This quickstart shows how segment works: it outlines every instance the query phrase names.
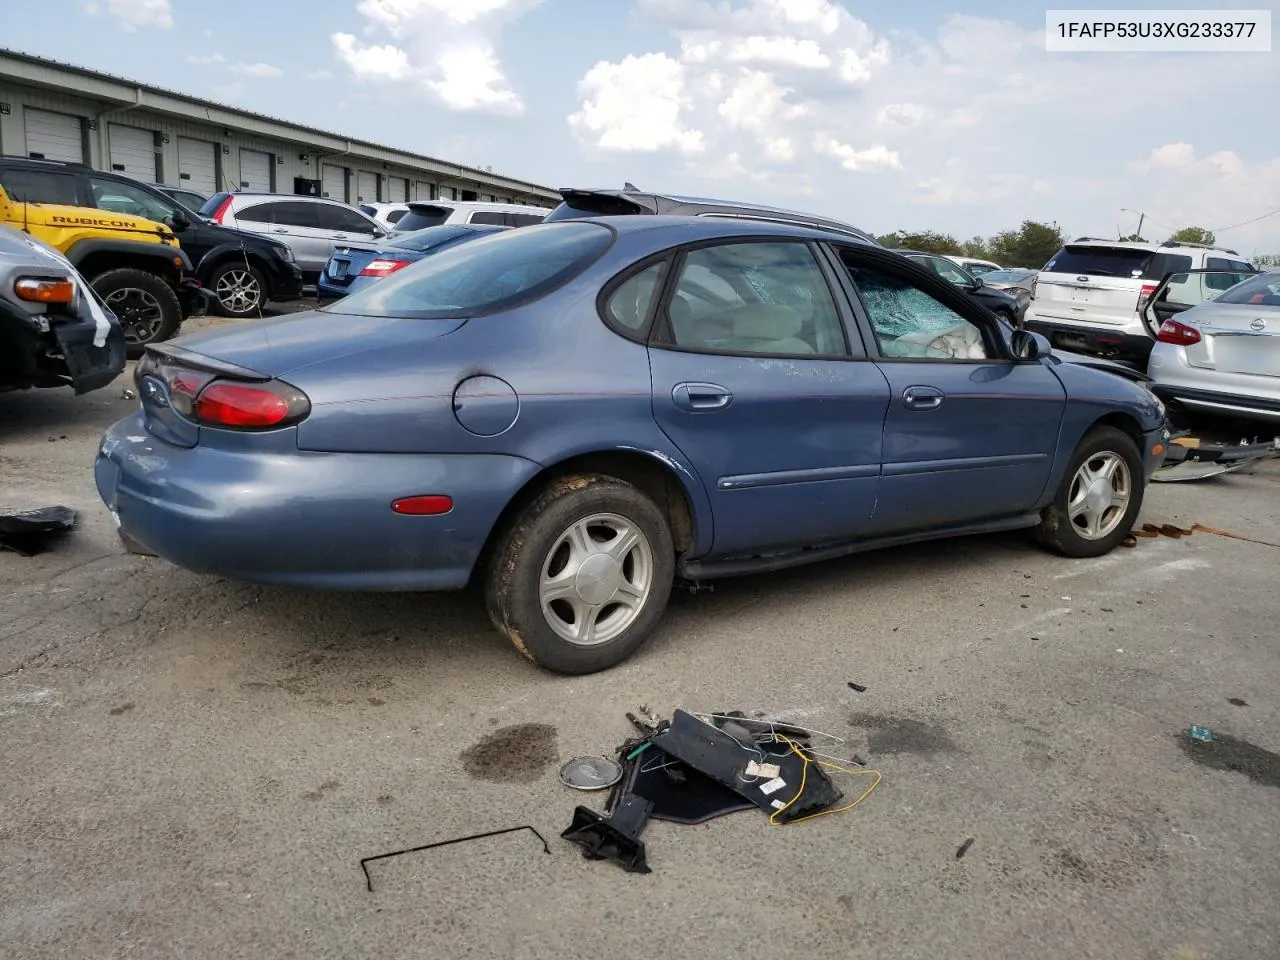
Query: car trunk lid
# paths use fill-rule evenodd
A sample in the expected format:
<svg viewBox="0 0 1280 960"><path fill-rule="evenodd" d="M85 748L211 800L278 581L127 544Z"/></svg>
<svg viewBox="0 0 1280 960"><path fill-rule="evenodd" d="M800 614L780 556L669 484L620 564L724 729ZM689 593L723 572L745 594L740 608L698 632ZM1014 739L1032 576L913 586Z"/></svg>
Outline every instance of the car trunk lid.
<svg viewBox="0 0 1280 960"><path fill-rule="evenodd" d="M1230 304L1214 303L1197 312L1201 316L1194 316L1189 312L1174 319L1195 327L1200 333L1202 340L1186 348L1187 362L1194 367L1218 370L1225 373L1240 373L1280 378L1280 308L1247 304Z"/></svg>

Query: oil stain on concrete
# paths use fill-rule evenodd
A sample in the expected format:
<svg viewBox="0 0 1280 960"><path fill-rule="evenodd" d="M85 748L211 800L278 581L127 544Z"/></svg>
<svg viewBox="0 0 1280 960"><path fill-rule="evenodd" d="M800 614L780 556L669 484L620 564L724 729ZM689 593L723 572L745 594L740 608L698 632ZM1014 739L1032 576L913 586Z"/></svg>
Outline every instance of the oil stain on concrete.
<svg viewBox="0 0 1280 960"><path fill-rule="evenodd" d="M956 752L957 748L947 731L939 724L909 718L867 713L857 713L848 718L852 726L868 730L868 747L871 753L876 755L909 754L932 757L938 754Z"/></svg>
<svg viewBox="0 0 1280 960"><path fill-rule="evenodd" d="M547 766L557 760L556 727L546 724L531 723L503 727L486 736L460 754L466 774L477 779L501 783L529 783L538 780Z"/></svg>
<svg viewBox="0 0 1280 960"><path fill-rule="evenodd" d="M1212 741L1200 741L1189 738L1185 730L1180 730L1177 734L1179 746L1185 754L1198 764L1212 769L1241 773L1260 785L1280 788L1280 755L1231 736L1214 731Z"/></svg>

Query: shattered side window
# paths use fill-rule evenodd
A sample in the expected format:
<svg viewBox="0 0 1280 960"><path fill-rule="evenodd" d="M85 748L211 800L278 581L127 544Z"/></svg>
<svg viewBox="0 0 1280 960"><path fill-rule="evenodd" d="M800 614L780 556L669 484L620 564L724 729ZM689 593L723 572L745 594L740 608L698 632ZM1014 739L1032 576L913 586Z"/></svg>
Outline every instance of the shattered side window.
<svg viewBox="0 0 1280 960"><path fill-rule="evenodd" d="M960 315L911 283L871 267L850 267L850 273L860 293L882 354L886 357L922 359L984 359L988 355L980 330Z"/></svg>

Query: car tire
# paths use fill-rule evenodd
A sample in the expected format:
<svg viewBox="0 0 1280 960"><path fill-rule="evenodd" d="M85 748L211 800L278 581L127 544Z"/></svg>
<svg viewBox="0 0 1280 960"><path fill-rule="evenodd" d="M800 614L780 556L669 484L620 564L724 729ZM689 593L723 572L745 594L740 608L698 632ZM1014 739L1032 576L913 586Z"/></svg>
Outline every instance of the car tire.
<svg viewBox="0 0 1280 960"><path fill-rule="evenodd" d="M1077 448L1052 503L1043 511L1041 520L1034 532L1041 544L1060 555L1075 558L1099 557L1115 549L1130 532L1141 509L1145 487L1142 461L1137 446L1131 437L1116 428L1096 427L1086 435Z"/></svg>
<svg viewBox="0 0 1280 960"><path fill-rule="evenodd" d="M590 474L558 478L539 494L500 535L486 572L485 599L491 621L523 655L544 669L560 674L579 675L602 671L625 660L645 642L663 615L674 580L674 547L666 519L654 502L633 485L614 477Z"/></svg>
<svg viewBox="0 0 1280 960"><path fill-rule="evenodd" d="M263 274L256 268L242 261L230 260L215 268L205 287L213 294L217 311L221 316L236 319L259 318L269 298L268 284Z"/></svg>
<svg viewBox="0 0 1280 960"><path fill-rule="evenodd" d="M182 310L176 293L161 276L134 268L121 268L104 272L93 279L91 285L119 320L125 334L127 356L132 359L140 358L148 344L170 339L180 327L182 320Z"/></svg>

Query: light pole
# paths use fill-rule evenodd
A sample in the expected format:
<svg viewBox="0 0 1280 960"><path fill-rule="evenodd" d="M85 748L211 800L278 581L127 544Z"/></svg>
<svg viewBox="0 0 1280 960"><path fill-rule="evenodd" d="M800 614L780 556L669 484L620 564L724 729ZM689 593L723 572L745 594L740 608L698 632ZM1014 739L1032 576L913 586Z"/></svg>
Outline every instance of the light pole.
<svg viewBox="0 0 1280 960"><path fill-rule="evenodd" d="M1121 212L1127 212L1133 214L1137 214L1139 217L1139 223L1135 235L1140 237L1141 235L1143 223L1145 219L1145 213L1127 208L1121 208Z"/></svg>

